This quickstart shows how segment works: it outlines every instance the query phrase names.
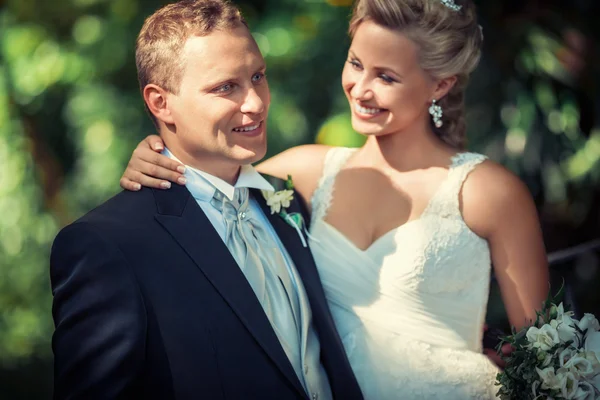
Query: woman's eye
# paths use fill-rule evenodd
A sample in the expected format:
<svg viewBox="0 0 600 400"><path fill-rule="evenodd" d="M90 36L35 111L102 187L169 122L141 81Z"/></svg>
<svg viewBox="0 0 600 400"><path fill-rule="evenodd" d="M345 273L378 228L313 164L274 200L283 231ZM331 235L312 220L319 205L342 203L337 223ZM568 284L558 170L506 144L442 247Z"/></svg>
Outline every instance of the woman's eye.
<svg viewBox="0 0 600 400"><path fill-rule="evenodd" d="M348 63L355 69L362 69L361 65L355 60L349 60Z"/></svg>
<svg viewBox="0 0 600 400"><path fill-rule="evenodd" d="M392 78L387 75L383 74L382 74L378 77L381 79L385 82L388 83L392 83L396 82L396 80Z"/></svg>

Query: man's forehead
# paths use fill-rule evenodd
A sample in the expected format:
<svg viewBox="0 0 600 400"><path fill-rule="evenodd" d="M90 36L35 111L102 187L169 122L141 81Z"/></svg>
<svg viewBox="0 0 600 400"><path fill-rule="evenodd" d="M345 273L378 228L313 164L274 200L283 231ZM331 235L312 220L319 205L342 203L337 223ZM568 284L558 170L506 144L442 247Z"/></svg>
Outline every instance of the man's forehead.
<svg viewBox="0 0 600 400"><path fill-rule="evenodd" d="M242 70L248 68L260 68L264 63L264 59L255 41L248 31L240 28L226 31L216 30L207 35L201 36L193 36L187 39L183 49L183 56L187 59L188 63L202 68L209 69L215 68L229 71Z"/></svg>
<svg viewBox="0 0 600 400"><path fill-rule="evenodd" d="M239 28L223 30L221 29L215 30L208 34L202 35L191 35L186 41L183 48L184 52L209 55L226 54L234 52L245 52L251 49L258 48L254 39L246 27L239 27ZM226 45L228 47L222 47Z"/></svg>

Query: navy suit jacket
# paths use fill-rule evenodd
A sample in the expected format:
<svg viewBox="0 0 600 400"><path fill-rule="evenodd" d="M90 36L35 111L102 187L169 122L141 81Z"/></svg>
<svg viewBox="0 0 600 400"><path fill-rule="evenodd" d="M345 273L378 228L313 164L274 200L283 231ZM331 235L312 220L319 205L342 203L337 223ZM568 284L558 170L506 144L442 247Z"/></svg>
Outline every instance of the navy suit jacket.
<svg viewBox="0 0 600 400"><path fill-rule="evenodd" d="M52 342L55 358L54 399L279 399L308 399L269 322L250 286L223 242L186 187L175 186L168 191L144 189L138 192L122 192L61 231L55 240L51 256L51 281L54 298L53 316L56 327ZM363 399L335 328L311 253L302 246L298 233L277 215L271 215L259 191L252 191L294 261L301 276L312 308L314 323L321 345L321 359L329 378L334 398L347 400ZM295 199L289 211L305 211L299 199Z"/></svg>

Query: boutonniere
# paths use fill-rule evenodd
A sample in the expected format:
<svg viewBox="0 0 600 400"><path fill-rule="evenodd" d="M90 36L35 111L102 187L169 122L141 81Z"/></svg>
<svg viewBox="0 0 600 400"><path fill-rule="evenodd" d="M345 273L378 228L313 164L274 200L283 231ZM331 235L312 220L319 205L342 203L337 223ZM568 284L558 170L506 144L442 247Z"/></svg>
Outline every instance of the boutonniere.
<svg viewBox="0 0 600 400"><path fill-rule="evenodd" d="M304 228L304 220L301 213L296 212L292 213L288 213L287 210L290 206L295 194L294 187L291 175L290 174L285 182L285 189L277 191L260 190L267 204L270 208L271 214L277 213L282 219L297 231L304 247L307 247L307 243L302 232Z"/></svg>

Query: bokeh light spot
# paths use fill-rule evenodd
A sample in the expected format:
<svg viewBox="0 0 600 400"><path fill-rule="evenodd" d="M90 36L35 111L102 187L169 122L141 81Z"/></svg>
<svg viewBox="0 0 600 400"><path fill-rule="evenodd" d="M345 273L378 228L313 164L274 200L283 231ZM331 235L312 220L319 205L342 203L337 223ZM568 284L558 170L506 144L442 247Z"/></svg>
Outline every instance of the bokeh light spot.
<svg viewBox="0 0 600 400"><path fill-rule="evenodd" d="M282 56L289 52L292 46L292 39L291 35L289 31L285 29L280 27L269 29L266 33L267 38L270 45L269 51L269 55L277 57Z"/></svg>
<svg viewBox="0 0 600 400"><path fill-rule="evenodd" d="M85 144L86 150L92 153L97 153L97 154L106 152L109 148L113 140L114 132L114 126L110 121L102 120L94 123L87 129L85 137Z"/></svg>
<svg viewBox="0 0 600 400"><path fill-rule="evenodd" d="M525 148L527 139L526 137L526 133L523 129L517 128L513 128L507 132L505 143L505 147L507 152L512 155L521 155Z"/></svg>
<svg viewBox="0 0 600 400"><path fill-rule="evenodd" d="M73 36L76 42L82 45L88 45L92 44L96 42L102 37L103 31L103 21L99 18L95 16L87 15L89 16L84 16L78 19L73 28Z"/></svg>

